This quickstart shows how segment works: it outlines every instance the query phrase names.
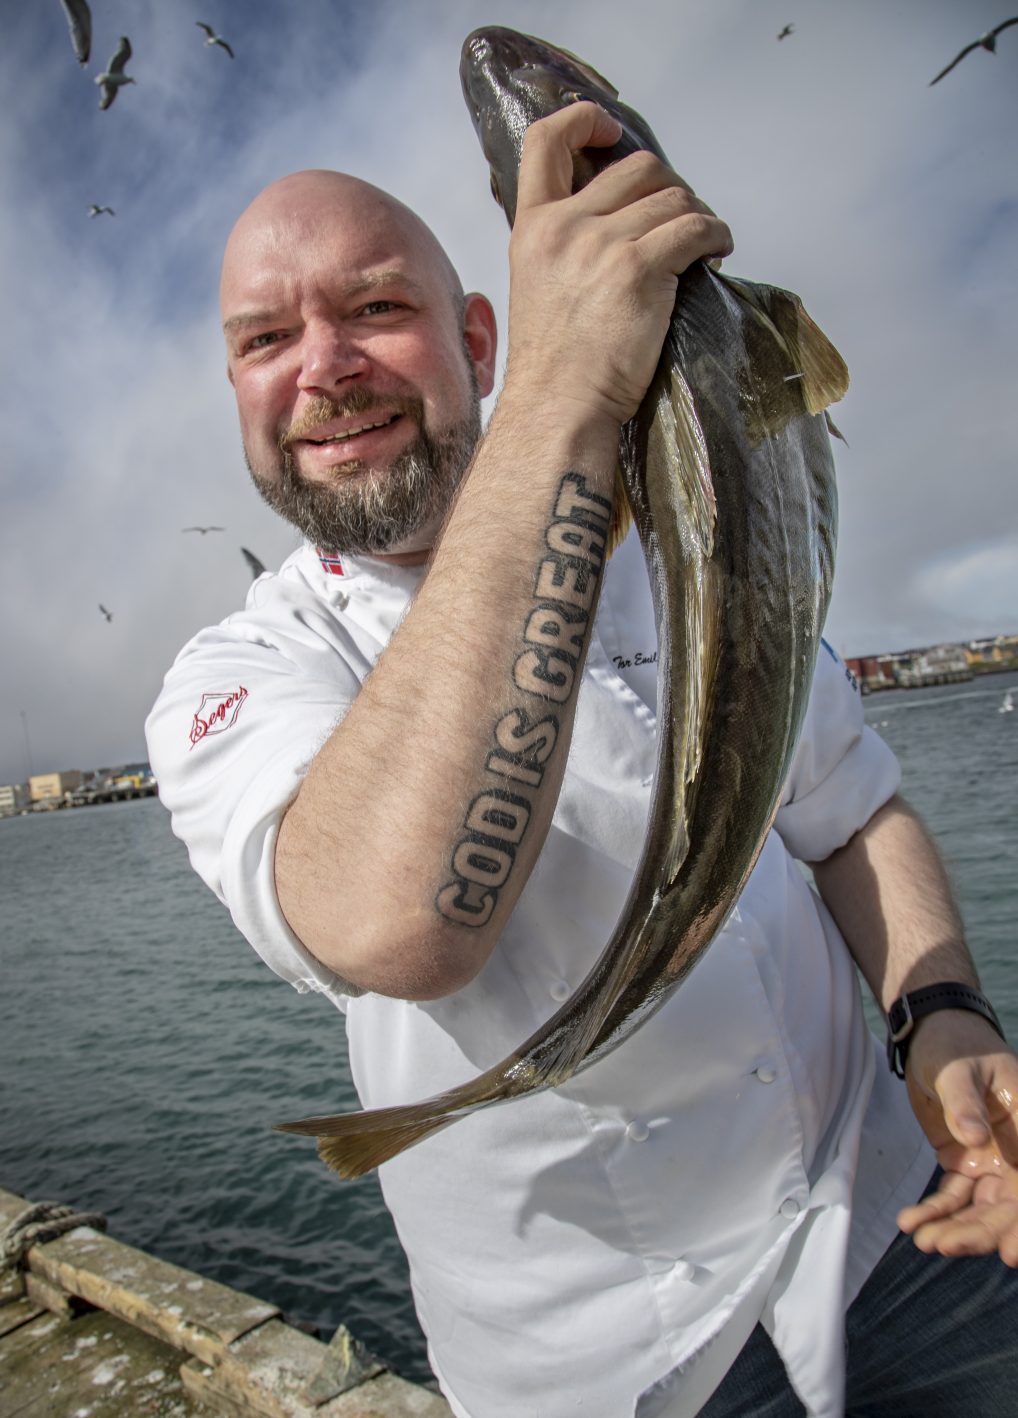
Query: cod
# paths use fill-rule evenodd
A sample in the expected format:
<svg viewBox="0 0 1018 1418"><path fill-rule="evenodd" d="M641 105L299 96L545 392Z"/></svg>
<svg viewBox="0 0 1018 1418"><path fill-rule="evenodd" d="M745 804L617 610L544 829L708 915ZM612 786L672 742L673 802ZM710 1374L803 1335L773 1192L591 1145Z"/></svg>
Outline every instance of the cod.
<svg viewBox="0 0 1018 1418"><path fill-rule="evenodd" d="M826 408L848 389L847 367L793 293L728 277L699 261L679 278L674 313L652 384L620 440L615 538L635 520L650 576L658 638L658 742L655 778L644 848L619 923L587 977L561 1008L511 1055L470 1082L423 1101L351 1114L314 1117L277 1125L280 1130L315 1136L322 1159L343 1177L356 1177L474 1110L560 1085L624 1042L684 980L731 914L772 825L804 715L832 584L836 531L836 490ZM477 29L463 44L462 88L490 170L493 191L512 225L523 137L530 123L571 103L592 99L620 121L623 135L613 148L583 150L574 159L574 191L611 163L644 148L667 161L648 125L593 68L566 51L503 27Z"/></svg>

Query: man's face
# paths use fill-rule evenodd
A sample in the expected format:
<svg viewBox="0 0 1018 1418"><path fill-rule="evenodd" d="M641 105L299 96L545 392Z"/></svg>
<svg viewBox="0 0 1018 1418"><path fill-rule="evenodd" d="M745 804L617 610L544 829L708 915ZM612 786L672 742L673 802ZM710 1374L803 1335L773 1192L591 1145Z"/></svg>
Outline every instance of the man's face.
<svg viewBox="0 0 1018 1418"><path fill-rule="evenodd" d="M433 240L400 208L351 179L309 181L311 173L269 189L239 222L228 246L221 297L231 378L236 392L246 459L255 483L269 504L320 547L424 559L481 433L479 372L490 389L490 370L474 360L470 317L465 335L461 303L454 295L450 272Z"/></svg>

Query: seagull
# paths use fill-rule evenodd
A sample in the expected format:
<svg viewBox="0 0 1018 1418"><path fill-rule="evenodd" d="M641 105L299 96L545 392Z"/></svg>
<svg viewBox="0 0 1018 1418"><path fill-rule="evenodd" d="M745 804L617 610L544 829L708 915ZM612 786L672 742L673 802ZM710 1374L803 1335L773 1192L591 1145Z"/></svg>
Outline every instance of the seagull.
<svg viewBox="0 0 1018 1418"><path fill-rule="evenodd" d="M261 575L265 573L267 569L261 561L250 551L246 547L241 547L240 549L248 564L251 570L253 578L257 579Z"/></svg>
<svg viewBox="0 0 1018 1418"><path fill-rule="evenodd" d="M121 37L117 51L110 60L106 71L95 78L95 83L101 87L100 109L105 110L111 105L119 88L127 84L134 84L136 80L125 75L123 71L126 63L131 57L132 51L129 38Z"/></svg>
<svg viewBox="0 0 1018 1418"><path fill-rule="evenodd" d="M191 526L180 530L183 532L197 532L203 535L209 532L221 532L227 530L223 527L219 526Z"/></svg>
<svg viewBox="0 0 1018 1418"><path fill-rule="evenodd" d="M84 67L87 63L90 55L91 37L91 15L88 3L84 0L61 0L70 30L72 45L79 63Z"/></svg>
<svg viewBox="0 0 1018 1418"><path fill-rule="evenodd" d="M993 54L996 48L996 36L1003 30L1010 26L1018 24L1018 15L1003 22L968 45L956 56L954 60L931 81L929 86L935 84L954 68L965 56L977 47L981 47Z"/></svg>
<svg viewBox="0 0 1018 1418"><path fill-rule="evenodd" d="M111 622L113 617L112 613L108 610L99 602L99 609L106 618L107 622Z"/></svg>
<svg viewBox="0 0 1018 1418"><path fill-rule="evenodd" d="M210 25L200 21L195 23L206 35L206 46L219 46L225 50L231 59L235 57L230 45L221 37L216 34Z"/></svg>
<svg viewBox="0 0 1018 1418"><path fill-rule="evenodd" d="M101 214L108 214L115 217L114 209L108 206L103 206L92 204L89 209L88 213L89 217L94 218Z"/></svg>
<svg viewBox="0 0 1018 1418"><path fill-rule="evenodd" d="M776 38L779 42L783 40L794 32L794 24L786 24Z"/></svg>

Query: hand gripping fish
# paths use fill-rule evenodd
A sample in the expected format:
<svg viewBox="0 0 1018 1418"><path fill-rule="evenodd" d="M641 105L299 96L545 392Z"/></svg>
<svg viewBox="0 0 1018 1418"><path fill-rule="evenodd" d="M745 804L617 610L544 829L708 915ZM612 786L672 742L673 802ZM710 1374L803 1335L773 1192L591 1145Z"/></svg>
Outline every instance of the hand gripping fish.
<svg viewBox="0 0 1018 1418"><path fill-rule="evenodd" d="M423 1102L278 1125L284 1131L315 1135L323 1161L346 1178L357 1176L475 1109L560 1085L622 1043L680 984L724 924L742 891L772 824L805 711L831 587L837 519L833 463L824 410L848 388L846 366L792 293L720 276L699 261L679 278L675 311L652 386L620 441L621 488L615 501L623 522L635 517L650 576L658 631L658 755L646 842L620 921L594 967L569 1001L509 1057L471 1081ZM610 163L642 148L664 157L644 120L589 66L563 51L505 28L473 32L464 45L460 78L491 171L493 189L512 224L523 135L533 121L580 99L594 99L622 123L623 135L613 149L582 151L574 161L575 190Z"/></svg>

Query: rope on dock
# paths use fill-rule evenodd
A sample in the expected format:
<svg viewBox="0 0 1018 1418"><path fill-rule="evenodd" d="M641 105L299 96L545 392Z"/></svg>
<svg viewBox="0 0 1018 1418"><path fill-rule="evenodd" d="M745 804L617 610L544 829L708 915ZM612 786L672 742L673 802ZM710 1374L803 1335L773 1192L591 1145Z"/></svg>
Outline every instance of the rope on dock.
<svg viewBox="0 0 1018 1418"><path fill-rule="evenodd" d="M79 1211L69 1205L43 1201L31 1205L18 1214L0 1234L0 1271L19 1268L32 1245L50 1241L79 1226L86 1226L105 1231L108 1219L100 1213Z"/></svg>

